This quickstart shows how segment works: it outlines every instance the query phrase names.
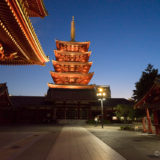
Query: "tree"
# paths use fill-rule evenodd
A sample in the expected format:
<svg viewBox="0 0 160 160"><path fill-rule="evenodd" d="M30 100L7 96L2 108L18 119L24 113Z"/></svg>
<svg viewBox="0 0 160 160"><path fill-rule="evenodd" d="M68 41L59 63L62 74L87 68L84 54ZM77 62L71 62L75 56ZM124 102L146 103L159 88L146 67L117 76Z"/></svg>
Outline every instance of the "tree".
<svg viewBox="0 0 160 160"><path fill-rule="evenodd" d="M149 64L148 63L147 69L146 67L145 71L143 71L141 76L138 82L135 83L135 88L137 89L133 90L133 96L132 98L136 101L140 100L145 94L152 86L154 82L155 78L160 77L160 75L158 73L158 69L153 68L153 65Z"/></svg>
<svg viewBox="0 0 160 160"><path fill-rule="evenodd" d="M124 123L128 122L127 121L128 116L132 121L134 118L135 114L135 110L134 110L132 105L120 104L116 106L116 113L115 111L116 116L120 119L122 117L124 117Z"/></svg>

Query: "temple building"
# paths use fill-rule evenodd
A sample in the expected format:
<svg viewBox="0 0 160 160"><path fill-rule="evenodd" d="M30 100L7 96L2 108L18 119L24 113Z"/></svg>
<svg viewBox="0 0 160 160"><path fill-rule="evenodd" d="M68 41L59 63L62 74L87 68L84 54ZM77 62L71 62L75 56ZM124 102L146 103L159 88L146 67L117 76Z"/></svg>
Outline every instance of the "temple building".
<svg viewBox="0 0 160 160"><path fill-rule="evenodd" d="M71 23L71 41L62 41L56 40L56 44L57 50L54 50L55 55L56 59L52 61L55 71L56 72L50 72L51 75L55 84L50 84L49 82L48 86L51 88L59 88L78 89L87 89L94 88L94 85L88 85L94 73L88 73L92 64L92 62L88 62L91 52L92 51L88 51L90 43L91 42L76 42L75 39L75 31L74 16Z"/></svg>
<svg viewBox="0 0 160 160"><path fill-rule="evenodd" d="M45 55L40 43L35 32L29 17L39 17L43 18L43 17L47 16L47 12L44 6L43 1L44 0L0 0L0 65L28 65L26 64L32 65L36 64L37 65L45 65L45 63L49 61L48 57Z"/></svg>
<svg viewBox="0 0 160 160"><path fill-rule="evenodd" d="M53 106L54 111L55 119L79 119L83 118L87 119L90 113L89 114L90 108L89 101L95 97L94 90L95 85L88 85L94 73L89 73L90 67L92 66L92 62L89 62L89 58L91 54L91 51L88 51L89 49L90 42L76 42L75 39L75 30L74 17L72 17L71 26L71 40L69 41L64 41L56 40L56 45L57 49L55 51L54 49L55 57L56 59L52 61L55 71L51 71L50 73L54 82L54 84L50 83L48 84L49 88L46 99L47 99L47 101L54 104L54 108Z"/></svg>
<svg viewBox="0 0 160 160"><path fill-rule="evenodd" d="M81 120L85 121L94 119L94 117L101 114L101 110L100 103L97 99L96 94L96 89L65 89L55 88L54 91L49 91L47 96L17 96L9 95L8 90L6 83L2 83L4 84L0 84L0 125L9 124L21 124L46 123L60 122L64 120ZM104 101L104 119L110 122L114 122L112 118L115 114L115 108L118 104L122 104L131 105L131 102L123 98L109 98ZM106 88L106 92L110 94L110 86L97 86L100 87Z"/></svg>
<svg viewBox="0 0 160 160"><path fill-rule="evenodd" d="M8 89L6 83L1 83L0 86L0 107L3 108L1 107L11 106L11 102L9 96Z"/></svg>
<svg viewBox="0 0 160 160"><path fill-rule="evenodd" d="M105 88L108 100L104 104L104 117L112 121L112 119L114 108L117 104L128 103L128 101L124 99L111 99L111 95L110 86L106 85L101 86L93 85L88 85L94 73L89 72L91 65L92 67L92 62L89 62L89 58L91 54L89 50L90 41L84 42L79 42L75 41L75 31L74 16L71 23L71 41L64 41L56 40L56 45L57 49L53 51L55 55L55 60L52 61L55 71L51 71L50 73L54 82L55 83L48 83L49 88L47 94L46 99L46 103L52 107L52 118L56 120L65 119L86 119L84 120L94 119L95 116L101 114L100 104L97 98L96 93L96 88L101 87Z"/></svg>
<svg viewBox="0 0 160 160"><path fill-rule="evenodd" d="M158 79L155 79L153 86L149 89L147 93L136 103L134 107L138 109L144 110L145 113L146 111L147 122L148 126L146 129L145 125L143 125L144 129L143 127L144 132L153 133L154 131L152 130L152 126L153 124L155 127L155 132L158 136L160 133L160 79L156 78ZM153 123L152 125L151 119L150 113L153 113Z"/></svg>
<svg viewBox="0 0 160 160"><path fill-rule="evenodd" d="M0 124L5 124L10 122L10 116L11 116L10 112L12 107L12 103L9 96L8 89L6 83L0 83Z"/></svg>

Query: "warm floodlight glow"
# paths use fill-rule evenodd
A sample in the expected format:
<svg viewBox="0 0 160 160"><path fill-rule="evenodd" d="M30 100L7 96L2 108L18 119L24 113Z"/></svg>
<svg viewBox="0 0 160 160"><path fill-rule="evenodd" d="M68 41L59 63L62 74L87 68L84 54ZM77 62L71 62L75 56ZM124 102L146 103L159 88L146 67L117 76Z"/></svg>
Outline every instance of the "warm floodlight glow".
<svg viewBox="0 0 160 160"><path fill-rule="evenodd" d="M98 91L103 92L103 89L101 88L98 89L100 90Z"/></svg>
<svg viewBox="0 0 160 160"><path fill-rule="evenodd" d="M105 101L107 97L106 96L106 89L104 88L97 88L97 94L96 94L98 98L99 101L101 101L101 115L102 129L103 127L103 101Z"/></svg>
<svg viewBox="0 0 160 160"><path fill-rule="evenodd" d="M118 119L115 115L114 117L113 115L112 120L118 120Z"/></svg>

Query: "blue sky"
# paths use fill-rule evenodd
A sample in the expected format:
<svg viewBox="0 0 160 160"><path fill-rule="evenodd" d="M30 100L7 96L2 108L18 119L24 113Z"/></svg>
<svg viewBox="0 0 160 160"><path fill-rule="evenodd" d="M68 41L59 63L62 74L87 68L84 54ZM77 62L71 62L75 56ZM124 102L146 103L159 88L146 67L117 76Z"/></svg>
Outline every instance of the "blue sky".
<svg viewBox="0 0 160 160"><path fill-rule="evenodd" d="M105 85L110 85L112 97L119 97L130 98L136 82L139 80L142 71L146 68L148 63L150 63L160 70L160 0L66 0L57 1L53 0L44 0L45 6L48 12L48 16L43 19L39 18L32 18L31 20L43 49L46 55L50 56L50 60L54 59L54 55L53 50L56 49L55 43L55 39L69 41L70 39L70 23L73 15L75 16L76 34L76 41L91 41L90 50L93 51L89 61L94 61L90 71L95 73L90 83L90 84ZM0 66L0 83L7 82L9 93L13 95L27 95L42 96L46 94L48 89L47 82L53 82L49 72L50 70L54 70L51 61L46 64L46 66Z"/></svg>

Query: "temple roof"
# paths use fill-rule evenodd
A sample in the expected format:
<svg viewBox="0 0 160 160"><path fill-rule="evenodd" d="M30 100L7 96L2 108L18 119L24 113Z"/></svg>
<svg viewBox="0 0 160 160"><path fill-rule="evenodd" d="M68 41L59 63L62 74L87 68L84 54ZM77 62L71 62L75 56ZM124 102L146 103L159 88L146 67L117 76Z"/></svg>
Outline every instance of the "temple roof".
<svg viewBox="0 0 160 160"><path fill-rule="evenodd" d="M96 86L94 85L67 85L61 84L63 85L58 85L50 83L48 83L48 87L51 88L59 88L63 89L61 88L66 89L92 89Z"/></svg>
<svg viewBox="0 0 160 160"><path fill-rule="evenodd" d="M57 84L73 85L87 85L90 81L94 73L79 73L75 72L77 73L71 72L73 73L69 72L62 73L58 72L53 72L51 71L50 73L52 77L54 82Z"/></svg>
<svg viewBox="0 0 160 160"><path fill-rule="evenodd" d="M73 62L88 62L91 52L71 52L63 51L55 50L54 53L55 51L55 56L57 61L64 61L68 62L66 61L70 62L68 61Z"/></svg>
<svg viewBox="0 0 160 160"><path fill-rule="evenodd" d="M60 101L67 100L79 100L77 101L86 100L97 100L97 98L95 93L94 88L90 89L66 89L56 88L58 89L54 88L49 88L48 90L46 99L49 101L55 101L62 100Z"/></svg>
<svg viewBox="0 0 160 160"><path fill-rule="evenodd" d="M19 108L27 107L25 108L34 107L40 107L45 106L45 97L37 96L10 96L10 97L13 107L21 107Z"/></svg>
<svg viewBox="0 0 160 160"><path fill-rule="evenodd" d="M41 17L42 18L48 15L47 11L46 10L44 5L43 0L23 0L24 2L24 4L27 10L29 17Z"/></svg>
<svg viewBox="0 0 160 160"><path fill-rule="evenodd" d="M60 43L61 45L74 46L82 46L86 47L86 50L87 52L90 44L90 41L86 42L82 42L70 41L64 41L56 40L56 44L58 51L60 48ZM73 51L74 51L74 50L73 49Z"/></svg>
<svg viewBox="0 0 160 160"><path fill-rule="evenodd" d="M82 42L70 41L66 41L56 40L56 44L63 43L63 44L74 45L86 45L87 43L88 47L90 45L90 41Z"/></svg>
<svg viewBox="0 0 160 160"><path fill-rule="evenodd" d="M78 102L84 101L88 101L91 105L92 106L100 106L100 102L97 99L94 89L62 89L58 88L56 89L50 88L49 87L48 92L46 97L30 96L10 96L11 101L14 107L18 109L23 108L21 109L33 107L35 108L44 107L44 109L47 107L53 107L53 104L47 103L48 102L63 101L61 102L65 101L70 100L68 101L73 101L73 99ZM119 104L124 104L131 105L132 103L132 102L126 99L122 98L110 98L105 101L104 102L104 108L105 106L107 110L108 107L113 107L118 105Z"/></svg>
<svg viewBox="0 0 160 160"><path fill-rule="evenodd" d="M92 106L100 106L100 101L98 101L96 94L96 90L94 88L88 89L73 89L55 88L49 88L47 93L46 100L51 102L58 101L65 101L69 100L73 101L74 100L80 102L83 100L84 100L88 101L91 105ZM117 104L122 104L131 105L134 103L124 98L109 98L103 102L104 104L104 108L105 106L112 107L119 105Z"/></svg>
<svg viewBox="0 0 160 160"><path fill-rule="evenodd" d="M27 10L24 6L24 4L20 1L10 0L12 1L6 0L1 0L0 3L0 55L0 64L34 64L43 65L50 60L47 58L43 51L43 50L39 42L29 18Z"/></svg>
<svg viewBox="0 0 160 160"><path fill-rule="evenodd" d="M93 62L68 62L58 61L52 60L53 65L59 64L60 65L87 65L91 66Z"/></svg>
<svg viewBox="0 0 160 160"><path fill-rule="evenodd" d="M134 108L138 108L151 107L153 104L153 106L158 103L160 103L160 79L156 79L154 82L154 84L152 86L144 96L135 104Z"/></svg>
<svg viewBox="0 0 160 160"><path fill-rule="evenodd" d="M53 60L52 62L54 66L56 72L62 72L60 73L65 72L70 72L74 73L72 72L83 73L88 73L91 66L92 66L92 62L71 62L55 61Z"/></svg>
<svg viewBox="0 0 160 160"><path fill-rule="evenodd" d="M71 52L59 50L54 50L55 56L59 53L59 54L68 55L86 55L90 56L91 55L91 51L85 52Z"/></svg>
<svg viewBox="0 0 160 160"><path fill-rule="evenodd" d="M92 77L94 73L94 72L84 74L75 72L73 73L74 72L70 73L72 72L67 72L63 73L50 71L51 76L57 76L70 77Z"/></svg>

